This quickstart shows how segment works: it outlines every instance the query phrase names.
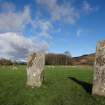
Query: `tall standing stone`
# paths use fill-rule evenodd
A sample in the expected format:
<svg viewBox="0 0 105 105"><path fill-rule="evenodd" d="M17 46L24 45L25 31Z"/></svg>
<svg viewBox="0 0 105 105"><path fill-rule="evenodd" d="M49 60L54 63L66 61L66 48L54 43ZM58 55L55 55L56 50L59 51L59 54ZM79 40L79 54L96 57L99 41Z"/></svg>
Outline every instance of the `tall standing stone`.
<svg viewBox="0 0 105 105"><path fill-rule="evenodd" d="M93 85L92 93L97 95L101 95L105 96L105 41L100 41L102 42L98 42L96 52L96 57L94 70Z"/></svg>
<svg viewBox="0 0 105 105"><path fill-rule="evenodd" d="M42 53L34 53L30 55L28 59L27 68L27 85L34 87L40 87L42 83L43 79L43 73L45 61L45 55Z"/></svg>

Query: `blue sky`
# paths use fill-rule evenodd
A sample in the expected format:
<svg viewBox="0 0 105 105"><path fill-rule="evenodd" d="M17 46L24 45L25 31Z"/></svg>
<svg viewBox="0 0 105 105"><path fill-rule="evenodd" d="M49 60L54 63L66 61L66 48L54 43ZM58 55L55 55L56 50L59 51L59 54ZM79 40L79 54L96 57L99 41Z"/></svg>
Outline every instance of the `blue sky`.
<svg viewBox="0 0 105 105"><path fill-rule="evenodd" d="M38 49L48 49L48 52L61 53L68 51L70 52L72 56L79 56L84 54L93 53L95 52L97 41L102 40L104 40L105 36L105 5L104 7L105 1L103 0L0 0L0 42L1 46L0 47L1 51L0 53L0 57L13 57L13 55L19 57L21 50L23 52L24 58L27 52ZM24 44L24 40L31 41ZM21 39L21 41L17 41L17 38ZM31 46L30 48L26 48L28 47L25 45ZM14 38L9 38L11 35ZM4 45L5 41L7 43ZM20 45L18 45L18 42L19 42ZM8 42L7 39L9 37Z"/></svg>

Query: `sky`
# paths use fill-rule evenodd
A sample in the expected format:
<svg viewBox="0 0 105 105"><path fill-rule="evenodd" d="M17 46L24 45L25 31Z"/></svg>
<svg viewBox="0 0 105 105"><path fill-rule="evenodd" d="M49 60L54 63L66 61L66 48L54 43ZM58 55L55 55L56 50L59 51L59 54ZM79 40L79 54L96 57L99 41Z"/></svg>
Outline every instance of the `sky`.
<svg viewBox="0 0 105 105"><path fill-rule="evenodd" d="M104 3L105 5L105 0L0 0L0 58L4 58L4 57L9 59L22 60L26 59L27 57L30 53L39 51L43 52L58 53L65 53L63 52L68 51L70 52L72 56L78 56L91 53L94 53L96 49L96 45L98 41L103 40L105 39L105 8Z"/></svg>

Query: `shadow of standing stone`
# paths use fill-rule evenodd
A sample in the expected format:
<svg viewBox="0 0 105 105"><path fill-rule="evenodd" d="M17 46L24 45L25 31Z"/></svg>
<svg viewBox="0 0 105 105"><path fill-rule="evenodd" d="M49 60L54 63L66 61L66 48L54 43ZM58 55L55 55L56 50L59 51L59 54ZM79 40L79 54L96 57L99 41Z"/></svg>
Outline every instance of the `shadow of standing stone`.
<svg viewBox="0 0 105 105"><path fill-rule="evenodd" d="M93 84L92 94L95 95L101 95L105 96L105 41L100 41L102 42L98 42L96 50L96 56L94 68L94 71Z"/></svg>
<svg viewBox="0 0 105 105"><path fill-rule="evenodd" d="M88 83L84 81L79 80L73 77L68 77L69 79L73 81L82 86L85 91L90 94L91 94L92 90L92 84Z"/></svg>

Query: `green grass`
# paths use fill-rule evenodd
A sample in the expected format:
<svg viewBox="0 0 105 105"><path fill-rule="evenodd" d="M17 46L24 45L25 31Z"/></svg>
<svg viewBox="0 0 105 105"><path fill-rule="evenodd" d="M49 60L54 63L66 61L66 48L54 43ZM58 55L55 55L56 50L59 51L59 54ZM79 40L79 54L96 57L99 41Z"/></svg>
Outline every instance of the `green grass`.
<svg viewBox="0 0 105 105"><path fill-rule="evenodd" d="M13 70L9 67L0 67L0 105L105 105L105 97L97 96L92 96L90 92L91 88L92 78L92 68L88 68L84 67L83 68L79 67L60 67L58 66L54 68L45 67L45 79L42 86L39 88L32 88L26 85L26 70L25 66L18 66L18 70Z"/></svg>

